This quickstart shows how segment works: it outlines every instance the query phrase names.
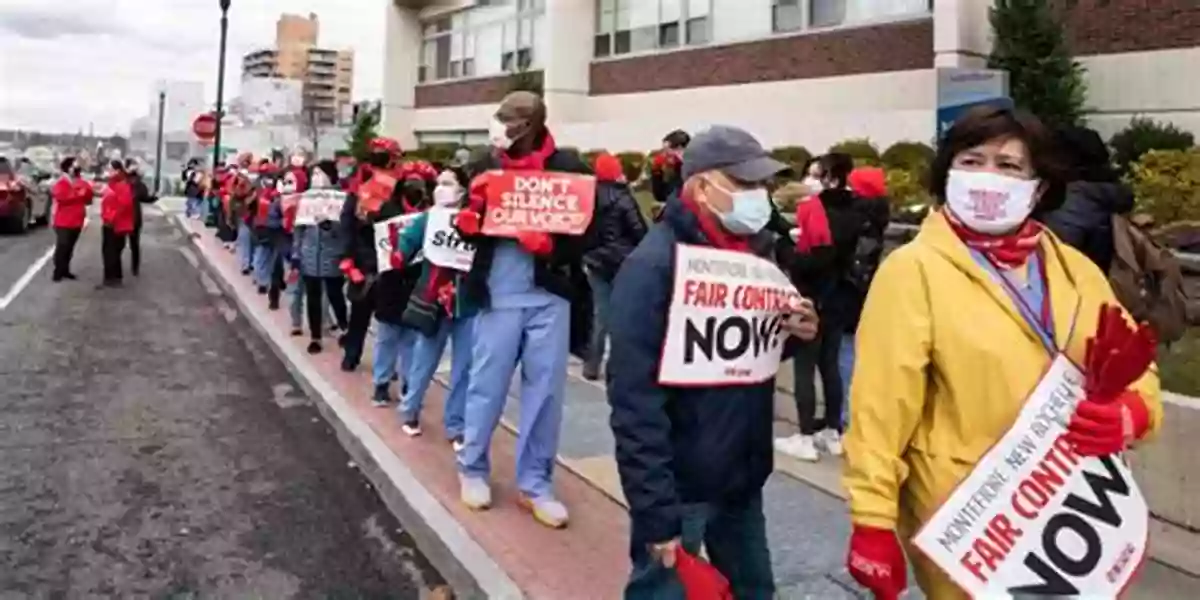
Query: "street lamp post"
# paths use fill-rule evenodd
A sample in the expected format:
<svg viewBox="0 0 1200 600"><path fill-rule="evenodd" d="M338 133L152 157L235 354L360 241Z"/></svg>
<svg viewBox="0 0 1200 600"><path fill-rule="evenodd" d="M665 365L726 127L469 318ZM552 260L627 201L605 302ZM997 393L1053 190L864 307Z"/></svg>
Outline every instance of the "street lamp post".
<svg viewBox="0 0 1200 600"><path fill-rule="evenodd" d="M159 194L161 189L160 184L162 169L163 137L164 131L164 118L166 94L165 90L160 90L158 101L158 117L155 160L154 191L155 195Z"/></svg>
<svg viewBox="0 0 1200 600"><path fill-rule="evenodd" d="M223 113L223 101L228 21L227 15L231 4L231 0L218 0L221 11L220 30L219 62L217 88L216 113L216 121L212 167L212 175L215 179L217 168L220 162L221 150L221 140ZM217 207L213 203L211 195L207 200L209 207L205 221L206 226L211 227L217 226Z"/></svg>
<svg viewBox="0 0 1200 600"><path fill-rule="evenodd" d="M232 0L218 0L221 11L220 31L219 61L217 86L216 113L217 120L214 141L213 169L214 173L220 161L223 112L223 99L227 41L228 20L227 16Z"/></svg>

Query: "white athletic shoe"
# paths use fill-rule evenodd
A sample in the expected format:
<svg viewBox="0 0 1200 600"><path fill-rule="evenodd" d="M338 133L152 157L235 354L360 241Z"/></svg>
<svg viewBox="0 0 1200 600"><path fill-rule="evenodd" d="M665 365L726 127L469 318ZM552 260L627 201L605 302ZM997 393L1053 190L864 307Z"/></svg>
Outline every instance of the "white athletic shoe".
<svg viewBox="0 0 1200 600"><path fill-rule="evenodd" d="M826 429L816 435L818 444L829 454L836 457L843 455L843 449L841 441L841 435L836 430L830 429Z"/></svg>
<svg viewBox="0 0 1200 600"><path fill-rule="evenodd" d="M820 459L813 436L796 435L782 440L776 440L776 448L779 452L797 459L808 462L816 462Z"/></svg>
<svg viewBox="0 0 1200 600"><path fill-rule="evenodd" d="M536 521L553 529L560 529L566 527L569 519L567 508L559 501L551 496L532 498L522 494L520 504L532 513Z"/></svg>
<svg viewBox="0 0 1200 600"><path fill-rule="evenodd" d="M460 488L460 498L463 503L471 509L477 511L486 510L491 506L492 500L490 486L487 480L482 478L468 476L459 474Z"/></svg>

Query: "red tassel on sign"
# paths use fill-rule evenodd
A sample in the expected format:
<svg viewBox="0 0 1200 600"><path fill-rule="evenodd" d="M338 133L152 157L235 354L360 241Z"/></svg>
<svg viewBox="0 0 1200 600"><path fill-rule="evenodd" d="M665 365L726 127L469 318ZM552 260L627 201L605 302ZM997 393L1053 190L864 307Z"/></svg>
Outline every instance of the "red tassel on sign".
<svg viewBox="0 0 1200 600"><path fill-rule="evenodd" d="M691 555L681 547L677 547L676 554L676 572L684 588L687 600L734 600L728 581L717 569L707 562Z"/></svg>

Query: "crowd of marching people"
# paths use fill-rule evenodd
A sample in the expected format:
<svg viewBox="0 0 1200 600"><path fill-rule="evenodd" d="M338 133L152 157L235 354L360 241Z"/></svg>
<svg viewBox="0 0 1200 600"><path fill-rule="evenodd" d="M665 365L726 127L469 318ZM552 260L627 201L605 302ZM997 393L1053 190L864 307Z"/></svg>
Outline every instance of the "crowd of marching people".
<svg viewBox="0 0 1200 600"><path fill-rule="evenodd" d="M1117 251L1110 240L1115 221L1131 204L1085 130L1053 136L1037 119L1015 110L986 108L969 112L945 134L931 168L930 189L938 203L914 240L883 259L890 206L884 172L837 153L817 157L797 172L775 160L749 132L727 126L667 134L649 169L656 206L650 219L640 209L615 157L602 153L591 164L557 147L539 96L516 91L501 102L490 128L491 151L443 166L406 158L398 142L377 137L362 163L349 158L313 162L298 153L285 166L246 155L206 177L194 163L184 175L189 217L208 219L272 310L288 305L294 336L307 335L309 353L325 352L332 331L346 372L360 367L373 321L372 403L395 407L404 433L421 436L423 399L449 342L451 371L441 434L456 453L461 501L476 511L492 506L489 448L519 366L516 472L521 505L545 526L564 528L570 515L552 487L570 354L581 357L586 379L606 379L620 477L631 515L631 573L626 598L684 598L675 566L703 552L737 598L771 598L775 592L761 492L779 451L805 461L843 454L853 530L846 566L878 598L896 598L907 586L908 563L931 598L959 597L961 586L911 545L911 537L1009 428L1052 361L1064 356L1083 368L1088 384L1064 437L1079 458L1118 453L1158 428L1161 412L1151 333L1129 326L1106 275ZM782 273L794 291L778 322L782 360L792 359L799 433L773 440L775 377L678 385L663 378L679 272L676 254L686 246L761 258ZM586 231L497 230L489 224L491 203L510 172L594 178L594 203ZM120 250L137 239L137 188L130 167L115 165L105 204L105 280L120 280ZM64 179L55 187L63 258L55 261L55 277L67 277L83 191L64 162ZM448 235L460 241L466 259L455 263L431 259L429 240ZM773 200L799 198L794 218L781 216ZM300 208L318 201L337 210Z"/></svg>

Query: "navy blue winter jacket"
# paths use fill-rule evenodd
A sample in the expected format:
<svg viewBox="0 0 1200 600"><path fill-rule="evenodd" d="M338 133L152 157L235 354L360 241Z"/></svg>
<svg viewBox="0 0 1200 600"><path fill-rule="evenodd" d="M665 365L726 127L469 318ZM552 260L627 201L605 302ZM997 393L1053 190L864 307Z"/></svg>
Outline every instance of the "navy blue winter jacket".
<svg viewBox="0 0 1200 600"><path fill-rule="evenodd" d="M675 246L679 243L708 245L695 216L676 198L668 200L661 219L624 262L615 280L609 307L612 350L608 367L608 395L620 477L630 509L634 545L665 541L680 534L680 505L705 502L735 503L756 497L773 469L772 429L774 406L774 379L754 385L715 387L665 387L658 384L659 361L665 335L673 280Z"/></svg>

